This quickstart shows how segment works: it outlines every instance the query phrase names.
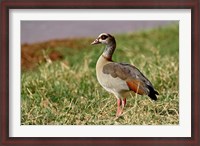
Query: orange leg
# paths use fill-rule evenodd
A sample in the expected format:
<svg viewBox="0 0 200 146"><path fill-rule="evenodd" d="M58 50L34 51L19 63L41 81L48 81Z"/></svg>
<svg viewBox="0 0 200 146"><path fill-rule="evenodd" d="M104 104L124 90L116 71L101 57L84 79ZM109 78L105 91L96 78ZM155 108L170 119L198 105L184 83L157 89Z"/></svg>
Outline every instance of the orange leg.
<svg viewBox="0 0 200 146"><path fill-rule="evenodd" d="M119 117L123 112L123 108L125 107L126 103L126 98L123 99L123 100L119 98L117 98L117 109L116 116Z"/></svg>
<svg viewBox="0 0 200 146"><path fill-rule="evenodd" d="M117 109L116 116L118 117L122 114L121 103L122 105L122 100L119 98L117 98Z"/></svg>
<svg viewBox="0 0 200 146"><path fill-rule="evenodd" d="M122 109L125 107L126 103L126 99L125 97L122 101Z"/></svg>

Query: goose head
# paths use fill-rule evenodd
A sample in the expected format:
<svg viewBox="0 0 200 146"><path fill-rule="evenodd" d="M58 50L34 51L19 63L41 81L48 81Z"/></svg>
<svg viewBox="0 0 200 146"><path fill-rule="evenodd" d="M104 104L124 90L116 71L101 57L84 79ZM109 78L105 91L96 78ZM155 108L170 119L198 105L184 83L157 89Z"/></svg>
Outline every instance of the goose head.
<svg viewBox="0 0 200 146"><path fill-rule="evenodd" d="M107 33L101 33L91 44L91 45L102 44L109 45L107 46L114 45L116 43L115 40L115 38L111 35Z"/></svg>

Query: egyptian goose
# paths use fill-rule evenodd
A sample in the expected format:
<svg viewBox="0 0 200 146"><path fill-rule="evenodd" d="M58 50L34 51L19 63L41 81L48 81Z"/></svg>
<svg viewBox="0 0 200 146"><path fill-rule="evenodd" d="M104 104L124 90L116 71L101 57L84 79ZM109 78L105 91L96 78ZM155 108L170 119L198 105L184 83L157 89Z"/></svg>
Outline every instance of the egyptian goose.
<svg viewBox="0 0 200 146"><path fill-rule="evenodd" d="M129 64L123 63L117 63L112 61L112 56L114 52L116 47L116 43L115 38L111 35L106 33L102 33L91 44L91 45L100 44L105 44L105 48L103 53L99 58L96 64L96 73L98 81L103 88L109 92L114 94L117 99L117 109L116 116L118 117L122 114L124 106L126 105L126 93L130 93L128 92L133 91L136 93L140 95L148 95L151 99L156 100L157 100L156 94L157 95L159 95L157 91L154 88L151 82L134 66Z"/></svg>

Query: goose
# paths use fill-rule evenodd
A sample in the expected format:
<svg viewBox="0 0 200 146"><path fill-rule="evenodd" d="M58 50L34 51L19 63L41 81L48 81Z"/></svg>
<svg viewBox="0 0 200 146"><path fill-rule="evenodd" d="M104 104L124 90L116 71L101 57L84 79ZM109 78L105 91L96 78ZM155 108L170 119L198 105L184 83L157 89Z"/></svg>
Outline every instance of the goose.
<svg viewBox="0 0 200 146"><path fill-rule="evenodd" d="M102 54L99 58L96 64L96 73L97 79L101 86L107 91L111 93L116 97L117 101L117 108L116 115L117 117L121 116L123 112L123 108L125 107L126 103L127 92L128 94L132 91L140 95L147 95L153 100L157 100L157 96L155 96L160 94L154 89L154 88L152 84L143 74L139 69L134 66L127 63L119 63L115 62L112 60L112 56L115 50L116 46L116 42L114 36L111 35L107 33L102 33L90 44L93 45L100 44L104 44L105 48Z"/></svg>

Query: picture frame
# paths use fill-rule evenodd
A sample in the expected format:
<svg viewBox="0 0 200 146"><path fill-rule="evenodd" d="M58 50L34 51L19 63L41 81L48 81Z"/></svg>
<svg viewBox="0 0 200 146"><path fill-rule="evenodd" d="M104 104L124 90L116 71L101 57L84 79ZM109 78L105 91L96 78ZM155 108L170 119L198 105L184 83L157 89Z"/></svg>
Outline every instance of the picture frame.
<svg viewBox="0 0 200 146"><path fill-rule="evenodd" d="M49 2L41 1L21 1L9 0L7 1L2 1L1 4L1 59L1 70L0 74L1 80L1 123L1 145L32 145L30 144L39 145L104 145L185 145L192 145L196 146L200 144L199 135L200 129L199 106L199 91L198 93L199 85L199 56L200 43L199 35L200 37L199 24L200 21L199 16L199 0L189 0L177 1L179 0L169 1L164 0L162 1L152 1L154 0L146 1L145 0L139 1L135 0L129 1L96 1L94 2L90 0L83 1L79 0L75 1L47 1ZM191 69L192 77L191 79L192 83L191 89L192 107L191 112L192 117L191 126L191 137L64 137L9 137L9 129L10 131L9 122L9 86L12 82L9 78L9 10L12 9L191 9L192 13L192 35L192 71Z"/></svg>

